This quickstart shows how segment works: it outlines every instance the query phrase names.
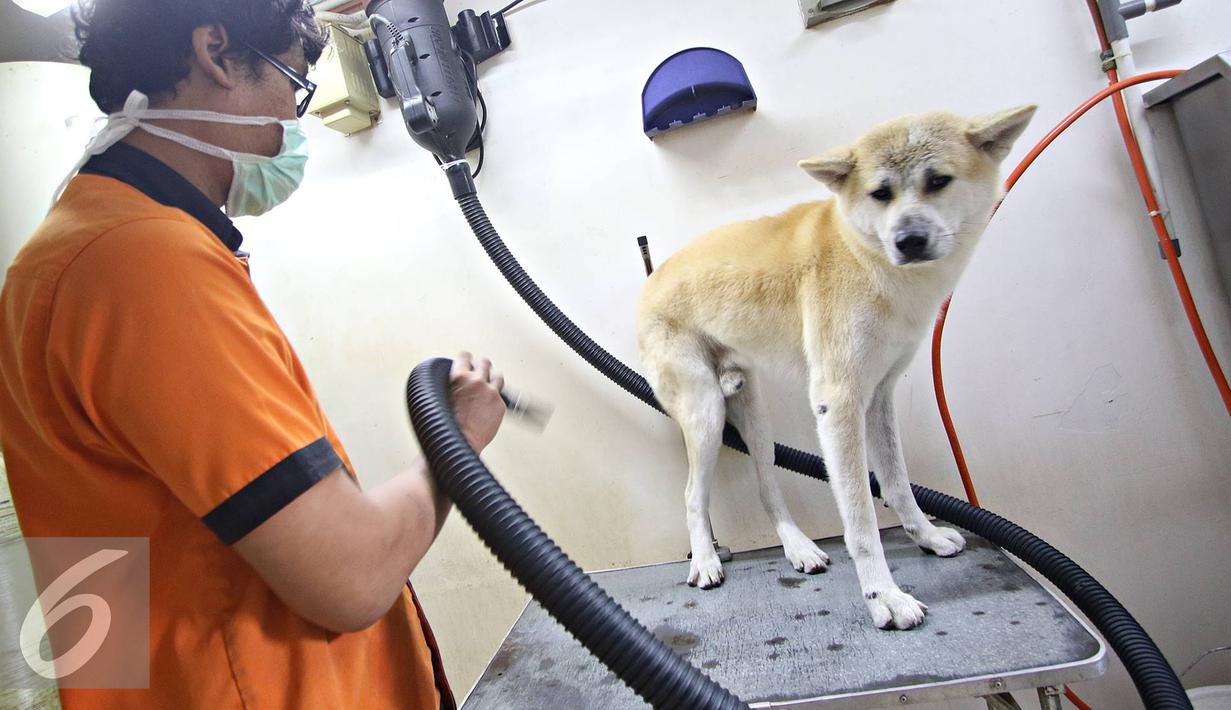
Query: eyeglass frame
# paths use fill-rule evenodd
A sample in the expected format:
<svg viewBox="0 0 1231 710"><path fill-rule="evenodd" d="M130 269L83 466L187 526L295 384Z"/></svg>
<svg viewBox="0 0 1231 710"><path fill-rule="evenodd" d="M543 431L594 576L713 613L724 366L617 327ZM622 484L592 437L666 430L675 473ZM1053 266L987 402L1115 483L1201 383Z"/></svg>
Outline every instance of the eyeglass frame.
<svg viewBox="0 0 1231 710"><path fill-rule="evenodd" d="M250 45L246 45L249 49L281 72L297 87L306 91L307 95L296 107L297 117L302 118L306 112L317 88L316 84L281 60L265 52Z"/></svg>

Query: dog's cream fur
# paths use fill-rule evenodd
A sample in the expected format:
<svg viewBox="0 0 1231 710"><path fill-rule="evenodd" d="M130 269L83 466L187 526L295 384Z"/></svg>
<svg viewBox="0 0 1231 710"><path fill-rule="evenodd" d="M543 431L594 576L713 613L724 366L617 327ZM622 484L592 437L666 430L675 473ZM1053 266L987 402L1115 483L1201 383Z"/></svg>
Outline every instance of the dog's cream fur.
<svg viewBox="0 0 1231 710"><path fill-rule="evenodd" d="M710 486L726 417L740 432L754 460L762 502L773 520L787 556L797 571L813 573L826 569L830 559L796 526L772 474L773 446L758 371L782 367L805 371L822 451L867 606L877 627L907 629L922 623L926 607L894 584L881 546L868 477L869 469L876 471L885 498L916 544L941 556L957 555L966 545L960 533L933 525L921 512L910 491L893 410L893 388L970 257L1000 195L999 165L1034 113L1032 106L972 119L941 113L905 117L875 128L856 143L801 162L799 166L828 186L837 198L799 205L782 214L721 227L683 248L649 278L638 308L638 336L642 361L658 399L682 429L689 461L686 512L692 556L688 582L706 588L721 584L724 574L713 545L708 510Z"/></svg>

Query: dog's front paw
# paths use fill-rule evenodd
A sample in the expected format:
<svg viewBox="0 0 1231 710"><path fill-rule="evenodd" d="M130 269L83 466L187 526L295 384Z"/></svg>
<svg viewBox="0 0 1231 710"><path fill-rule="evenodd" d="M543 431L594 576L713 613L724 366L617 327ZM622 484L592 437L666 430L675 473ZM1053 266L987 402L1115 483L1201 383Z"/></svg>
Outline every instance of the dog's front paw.
<svg viewBox="0 0 1231 710"><path fill-rule="evenodd" d="M725 581L721 563L717 555L711 551L709 555L694 555L690 562L690 568L687 583L691 586L697 586L704 590L720 586Z"/></svg>
<svg viewBox="0 0 1231 710"><path fill-rule="evenodd" d="M864 593L865 602L872 616L875 626L881 629L891 629L908 630L923 623L927 607L910 595L895 587L884 590L870 591Z"/></svg>
<svg viewBox="0 0 1231 710"><path fill-rule="evenodd" d="M808 574L813 574L826 571L827 567L830 562L830 557L812 541L800 533L797 539L789 539L784 542L784 553L796 571Z"/></svg>
<svg viewBox="0 0 1231 710"><path fill-rule="evenodd" d="M920 547L941 557L950 557L956 555L964 550L966 543L962 535L953 529L934 526L930 526L930 529L921 531L915 536L915 541Z"/></svg>

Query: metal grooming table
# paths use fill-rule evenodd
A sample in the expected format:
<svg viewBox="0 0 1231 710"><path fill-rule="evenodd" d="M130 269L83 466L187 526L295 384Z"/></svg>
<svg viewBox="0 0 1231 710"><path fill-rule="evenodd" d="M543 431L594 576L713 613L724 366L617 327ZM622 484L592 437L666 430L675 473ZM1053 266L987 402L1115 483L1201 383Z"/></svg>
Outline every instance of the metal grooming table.
<svg viewBox="0 0 1231 710"><path fill-rule="evenodd" d="M1107 665L1105 645L1093 631L993 544L966 532L967 550L956 558L940 559L920 551L899 527L881 531L886 555L897 583L930 606L925 624L908 632L875 630L862 600L852 564L840 537L818 541L834 560L827 572L810 576L793 571L779 547L739 553L724 566L726 581L720 588L703 591L686 585L687 561L599 572L591 576L660 639L754 707L829 708L882 708L960 698L984 697L991 708L1017 708L1008 691L1037 689L1043 709L1060 708L1057 687L1102 675ZM485 710L494 708L593 709L644 708L648 706L586 651L532 600L515 624L463 705L463 710Z"/></svg>

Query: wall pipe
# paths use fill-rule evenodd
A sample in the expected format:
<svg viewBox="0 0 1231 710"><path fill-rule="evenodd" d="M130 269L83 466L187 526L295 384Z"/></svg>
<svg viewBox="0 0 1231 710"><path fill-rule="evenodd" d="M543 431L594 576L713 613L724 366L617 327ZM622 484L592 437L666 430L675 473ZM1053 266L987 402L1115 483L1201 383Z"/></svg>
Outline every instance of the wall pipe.
<svg viewBox="0 0 1231 710"><path fill-rule="evenodd" d="M1120 13L1121 0L1097 0L1102 20L1103 27L1108 41L1112 42L1128 38L1128 31L1125 19Z"/></svg>
<svg viewBox="0 0 1231 710"><path fill-rule="evenodd" d="M1180 0L1132 0L1118 8L1118 13L1122 19L1133 19L1141 16L1148 12L1153 12L1177 5L1182 1Z"/></svg>

